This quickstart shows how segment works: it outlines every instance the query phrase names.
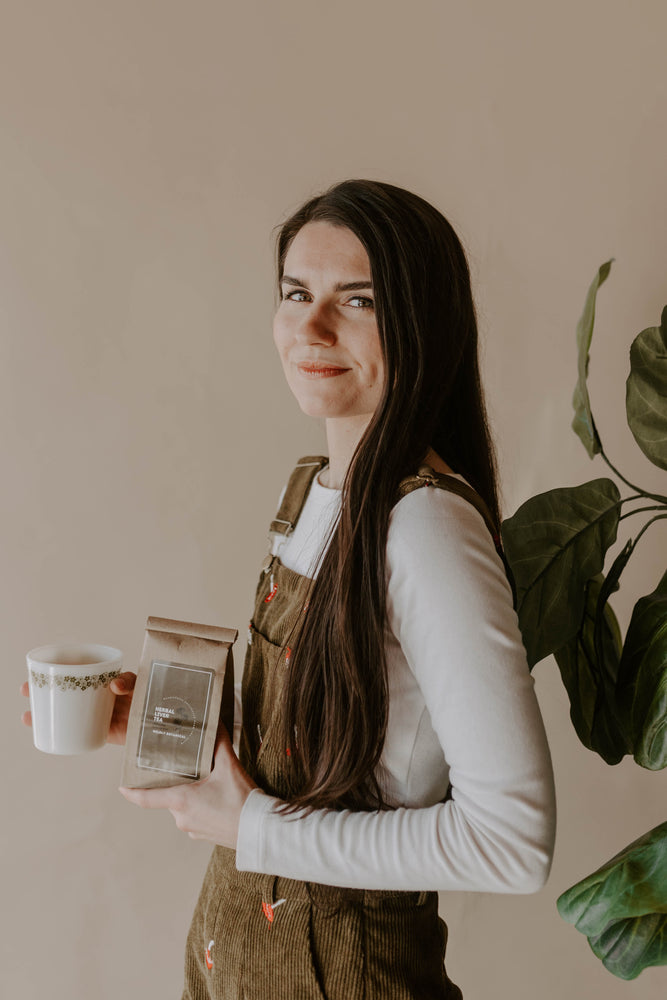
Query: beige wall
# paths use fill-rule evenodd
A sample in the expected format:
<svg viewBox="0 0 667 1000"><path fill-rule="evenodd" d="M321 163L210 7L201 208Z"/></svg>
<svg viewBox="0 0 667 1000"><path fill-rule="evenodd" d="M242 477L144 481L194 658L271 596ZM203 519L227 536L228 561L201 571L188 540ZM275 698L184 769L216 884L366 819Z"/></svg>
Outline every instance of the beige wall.
<svg viewBox="0 0 667 1000"><path fill-rule="evenodd" d="M136 663L148 613L246 628L267 523L286 472L297 455L324 447L321 429L308 423L288 394L269 338L273 304L271 231L289 209L323 186L349 176L377 177L414 189L438 205L459 229L469 250L480 312L489 400L501 455L507 515L532 493L606 474L600 459L592 465L569 428L575 372L574 326L598 263L613 255L617 262L602 293L590 377L594 414L613 461L647 488L664 489L664 478L639 454L624 421L628 344L641 327L656 324L667 297L665 4L661 1L463 2L231 2L158 0L4 0L0 9L0 419L2 430L2 627L7 697L3 726L1 996L79 1000L179 996L182 944L209 849L179 834L168 815L139 812L118 796L119 754L113 747L82 758L39 755L18 720L26 649L69 636L118 645ZM450 925L449 970L468 1000L584 1000L664 997L666 970L649 970L631 985L611 978L554 908L559 893L665 817L665 775L643 772L630 762L609 768L578 744L554 663L536 667L537 687L553 752L559 800L558 850L548 887L534 897L442 894L442 912ZM625 627L635 597L652 589L664 569L664 522L641 545L613 602Z"/></svg>

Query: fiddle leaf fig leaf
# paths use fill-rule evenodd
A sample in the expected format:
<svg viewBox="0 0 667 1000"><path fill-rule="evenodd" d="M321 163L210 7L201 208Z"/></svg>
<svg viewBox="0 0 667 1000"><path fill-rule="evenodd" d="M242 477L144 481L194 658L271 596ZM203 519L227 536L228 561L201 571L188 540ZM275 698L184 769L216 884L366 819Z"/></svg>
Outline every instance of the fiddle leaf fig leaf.
<svg viewBox="0 0 667 1000"><path fill-rule="evenodd" d="M602 478L578 486L555 489L528 499L501 527L503 545L516 585L519 624L531 668L544 657L560 649L577 634L584 614L587 582L602 571L606 551L615 542L620 512L620 494L613 480Z"/></svg>
<svg viewBox="0 0 667 1000"><path fill-rule="evenodd" d="M579 739L587 748L596 752L609 764L617 764L631 749L627 735L624 731L616 708L615 697L616 679L622 651L622 638L617 619L609 604L605 603L599 626L599 652L595 644L598 602L605 580L600 573L587 582L584 614L578 633L554 655L570 700L570 715Z"/></svg>
<svg viewBox="0 0 667 1000"><path fill-rule="evenodd" d="M628 424L638 445L649 460L662 469L667 469L667 306L662 310L661 326L644 329L633 341L630 351L631 370L626 383L626 409Z"/></svg>
<svg viewBox="0 0 667 1000"><path fill-rule="evenodd" d="M561 917L588 937L590 946L609 971L620 978L627 980L636 978L643 969L649 966L667 964L667 821L637 839L595 872L573 886L559 897L557 905Z"/></svg>
<svg viewBox="0 0 667 1000"><path fill-rule="evenodd" d="M667 964L667 914L656 913L628 919L614 923L601 934L589 938L589 945L594 953L611 973L624 980L634 979L647 967Z"/></svg>
<svg viewBox="0 0 667 1000"><path fill-rule="evenodd" d="M640 599L635 606L627 633L618 673L617 702L624 706L628 716L634 759L640 765L653 771L667 766L667 571L652 594Z"/></svg>
<svg viewBox="0 0 667 1000"><path fill-rule="evenodd" d="M595 315L596 296L599 288L608 277L613 258L600 266L596 275L588 290L583 311L578 323L576 332L578 352L578 379L572 401L575 412L572 427L581 440L591 459L603 449L592 415L587 385L587 379L589 360L589 350L592 337Z"/></svg>

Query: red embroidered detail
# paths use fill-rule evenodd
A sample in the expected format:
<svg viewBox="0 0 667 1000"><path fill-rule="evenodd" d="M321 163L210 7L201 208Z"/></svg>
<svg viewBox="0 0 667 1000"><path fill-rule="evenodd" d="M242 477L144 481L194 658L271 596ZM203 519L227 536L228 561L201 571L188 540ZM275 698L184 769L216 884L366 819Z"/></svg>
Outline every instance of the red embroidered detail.
<svg viewBox="0 0 667 1000"><path fill-rule="evenodd" d="M275 909L287 900L281 899L272 904L267 903L263 901L262 904L262 910L269 924L271 926L275 918Z"/></svg>
<svg viewBox="0 0 667 1000"><path fill-rule="evenodd" d="M269 593L265 599L264 598L264 603L269 603L274 598L276 594L278 589L276 584L274 583Z"/></svg>
<svg viewBox="0 0 667 1000"><path fill-rule="evenodd" d="M286 749L286 754L287 756L291 756L291 750L288 746Z"/></svg>
<svg viewBox="0 0 667 1000"><path fill-rule="evenodd" d="M302 609L302 613L306 613L309 608L310 604L310 600L308 598L304 604Z"/></svg>
<svg viewBox="0 0 667 1000"><path fill-rule="evenodd" d="M286 665L289 664L291 655L292 652L291 647L286 647L286 655L285 657Z"/></svg>
<svg viewBox="0 0 667 1000"><path fill-rule="evenodd" d="M205 950L205 961L207 969L211 970L213 966L213 960L211 954L211 950L214 944L214 940L211 940L208 946Z"/></svg>

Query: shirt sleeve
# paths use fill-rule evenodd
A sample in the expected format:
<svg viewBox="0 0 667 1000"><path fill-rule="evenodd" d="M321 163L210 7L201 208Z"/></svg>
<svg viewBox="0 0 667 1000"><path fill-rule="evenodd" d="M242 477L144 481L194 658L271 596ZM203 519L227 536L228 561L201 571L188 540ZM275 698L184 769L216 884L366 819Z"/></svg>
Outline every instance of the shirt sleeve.
<svg viewBox="0 0 667 1000"><path fill-rule="evenodd" d="M237 868L353 888L423 890L431 889L521 893L535 892L544 885L550 870L555 833L555 794L549 749L504 568L481 515L464 499L436 488L423 487L402 499L392 513L387 542L388 622L419 685L449 769L452 799L426 806L364 812L319 809L286 816L277 811L279 801L255 789L242 809L237 846Z"/></svg>

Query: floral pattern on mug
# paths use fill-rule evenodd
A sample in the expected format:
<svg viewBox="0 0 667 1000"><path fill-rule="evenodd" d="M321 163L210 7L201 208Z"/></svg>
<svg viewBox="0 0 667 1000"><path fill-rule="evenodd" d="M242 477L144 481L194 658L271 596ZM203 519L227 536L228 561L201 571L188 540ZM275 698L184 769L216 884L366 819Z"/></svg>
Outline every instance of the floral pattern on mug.
<svg viewBox="0 0 667 1000"><path fill-rule="evenodd" d="M56 687L63 691L70 690L86 690L91 688L95 689L107 686L112 680L120 675L120 670L115 670L103 673L82 676L64 675L51 675L31 670L31 679L36 686L41 688L46 687L52 688Z"/></svg>

